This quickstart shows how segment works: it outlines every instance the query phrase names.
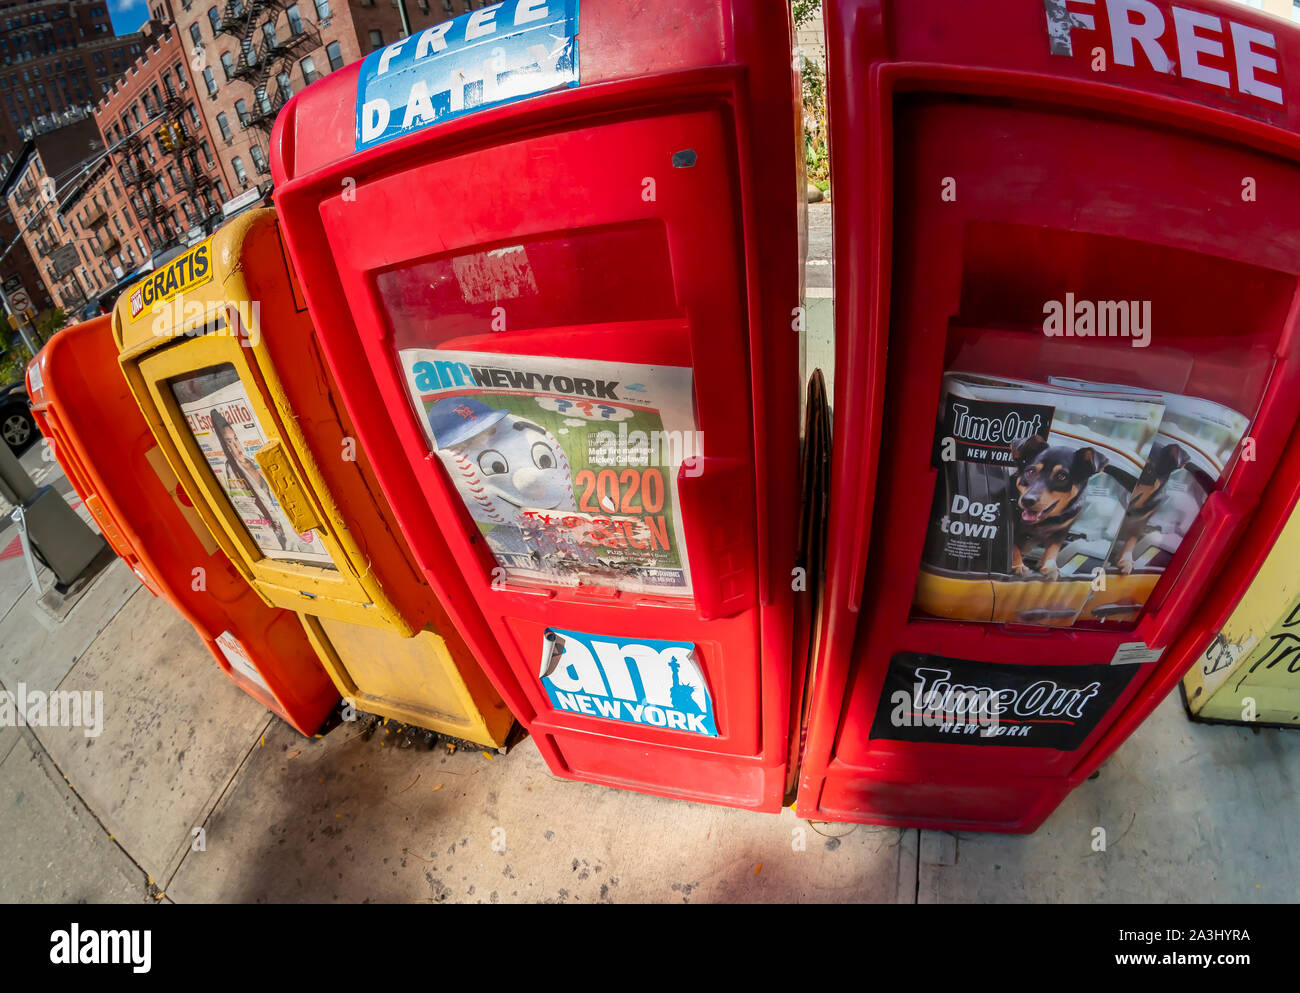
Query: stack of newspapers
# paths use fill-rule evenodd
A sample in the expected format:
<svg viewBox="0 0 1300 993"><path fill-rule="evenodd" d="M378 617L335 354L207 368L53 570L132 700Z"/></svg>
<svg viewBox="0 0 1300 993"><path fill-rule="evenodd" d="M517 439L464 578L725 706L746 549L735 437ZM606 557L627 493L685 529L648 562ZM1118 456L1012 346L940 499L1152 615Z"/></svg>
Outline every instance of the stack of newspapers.
<svg viewBox="0 0 1300 993"><path fill-rule="evenodd" d="M993 620L1069 626L1079 620L1132 620L1213 490L1248 427L1249 418L1222 405L1198 397L1060 377L1039 383L950 371L944 378L935 448L938 478L923 554L916 603L925 613L967 620Z"/></svg>

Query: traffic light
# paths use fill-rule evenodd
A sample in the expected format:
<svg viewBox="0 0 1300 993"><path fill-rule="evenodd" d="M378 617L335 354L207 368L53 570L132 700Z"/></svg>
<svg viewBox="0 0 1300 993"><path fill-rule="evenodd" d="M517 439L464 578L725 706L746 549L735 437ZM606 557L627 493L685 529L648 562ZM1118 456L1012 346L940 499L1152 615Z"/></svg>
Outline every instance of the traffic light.
<svg viewBox="0 0 1300 993"><path fill-rule="evenodd" d="M158 141L161 148L167 152L175 151L183 145L185 138L182 126L177 122L168 121L161 125L158 131Z"/></svg>

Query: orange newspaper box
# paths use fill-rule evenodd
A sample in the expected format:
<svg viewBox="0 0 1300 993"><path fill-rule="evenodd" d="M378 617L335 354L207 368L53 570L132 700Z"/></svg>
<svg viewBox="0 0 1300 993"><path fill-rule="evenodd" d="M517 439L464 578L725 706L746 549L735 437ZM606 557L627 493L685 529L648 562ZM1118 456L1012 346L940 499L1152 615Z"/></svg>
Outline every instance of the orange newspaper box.
<svg viewBox="0 0 1300 993"><path fill-rule="evenodd" d="M152 593L169 601L194 627L223 670L237 686L306 735L314 734L340 699L294 612L267 606L238 573L203 526L158 445L120 372L110 318L106 316L62 330L41 350L26 372L34 417L64 471L111 546Z"/></svg>

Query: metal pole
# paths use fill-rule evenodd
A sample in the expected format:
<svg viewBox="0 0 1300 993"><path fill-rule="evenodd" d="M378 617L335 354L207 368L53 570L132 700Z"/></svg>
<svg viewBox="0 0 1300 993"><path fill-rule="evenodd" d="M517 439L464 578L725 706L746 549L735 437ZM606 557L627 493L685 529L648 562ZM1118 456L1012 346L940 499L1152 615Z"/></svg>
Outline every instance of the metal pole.
<svg viewBox="0 0 1300 993"><path fill-rule="evenodd" d="M26 330L27 326L27 322L23 321L18 323L18 332L33 358L39 350Z"/></svg>
<svg viewBox="0 0 1300 993"><path fill-rule="evenodd" d="M0 441L0 492L8 501L16 506L22 506L29 502L37 491L37 487L22 466L18 458L11 450L8 445Z"/></svg>

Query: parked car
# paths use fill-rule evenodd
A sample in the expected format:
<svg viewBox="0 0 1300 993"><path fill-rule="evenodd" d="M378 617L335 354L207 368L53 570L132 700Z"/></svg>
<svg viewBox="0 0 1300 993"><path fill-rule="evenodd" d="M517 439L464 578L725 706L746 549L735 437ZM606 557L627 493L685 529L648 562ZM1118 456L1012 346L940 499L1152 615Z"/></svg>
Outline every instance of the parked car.
<svg viewBox="0 0 1300 993"><path fill-rule="evenodd" d="M15 454L21 454L31 446L39 435L30 411L29 398L23 382L19 381L0 387L0 435Z"/></svg>

